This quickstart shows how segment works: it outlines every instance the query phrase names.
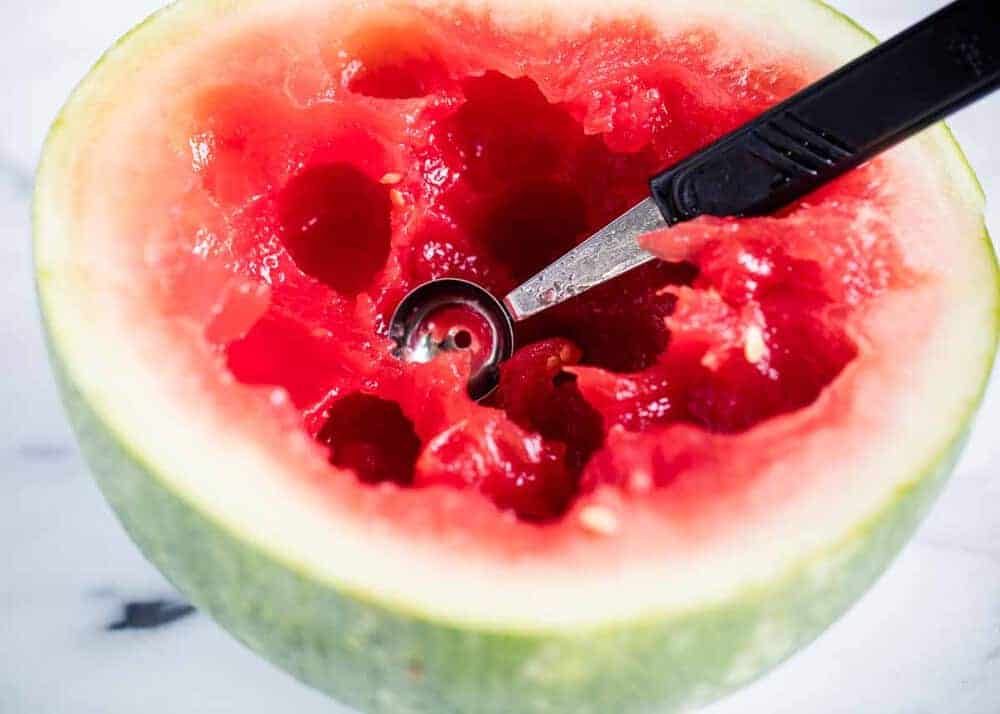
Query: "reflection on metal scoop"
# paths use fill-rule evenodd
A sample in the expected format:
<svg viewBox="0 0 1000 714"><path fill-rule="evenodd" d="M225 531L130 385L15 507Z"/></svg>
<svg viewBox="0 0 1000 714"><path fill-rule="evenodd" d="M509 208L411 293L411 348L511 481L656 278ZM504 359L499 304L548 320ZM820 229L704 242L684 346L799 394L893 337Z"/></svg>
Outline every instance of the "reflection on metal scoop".
<svg viewBox="0 0 1000 714"><path fill-rule="evenodd" d="M499 365L512 356L514 345L513 321L502 304L486 290L471 282L447 278L428 282L411 291L396 308L390 323L389 337L396 343L394 354L402 360L415 363L427 363L444 351L468 350L472 356L472 369L468 385L469 396L476 400L482 399L495 389L499 382Z"/></svg>
<svg viewBox="0 0 1000 714"><path fill-rule="evenodd" d="M468 392L479 400L498 384L499 364L513 354L513 324L612 279L652 259L635 241L640 234L703 215L722 216L757 215L772 212L804 196L913 134L1000 87L1000 53L989 50L1000 45L1000 7L995 0L957 0L927 18L650 180L651 196L511 292L501 302L483 288L465 281L444 278L422 285L409 294L398 307L389 327L398 357L411 362L427 362L442 350L471 349L475 356ZM460 346L457 333L435 330L435 315L458 306L485 320L486 329L466 347Z"/></svg>

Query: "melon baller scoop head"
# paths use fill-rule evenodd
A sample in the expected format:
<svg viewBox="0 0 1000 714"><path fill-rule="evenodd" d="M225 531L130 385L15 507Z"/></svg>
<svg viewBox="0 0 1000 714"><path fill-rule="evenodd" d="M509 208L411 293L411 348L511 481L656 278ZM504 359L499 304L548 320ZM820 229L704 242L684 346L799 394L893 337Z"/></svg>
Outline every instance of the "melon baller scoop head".
<svg viewBox="0 0 1000 714"><path fill-rule="evenodd" d="M441 352L464 349L472 352L472 371L467 388L472 399L482 399L498 386L500 364L512 355L515 344L515 324L650 261L654 257L637 245L639 235L703 215L743 216L767 214L802 197L890 147L997 88L1000 83L1000 4L995 0L958 0L817 82L738 129L651 179L651 195L500 299L474 283L447 277L419 285L400 302L390 322L389 335L395 344L394 355L408 362L428 362ZM436 319L448 310L464 310L476 327L438 329Z"/></svg>

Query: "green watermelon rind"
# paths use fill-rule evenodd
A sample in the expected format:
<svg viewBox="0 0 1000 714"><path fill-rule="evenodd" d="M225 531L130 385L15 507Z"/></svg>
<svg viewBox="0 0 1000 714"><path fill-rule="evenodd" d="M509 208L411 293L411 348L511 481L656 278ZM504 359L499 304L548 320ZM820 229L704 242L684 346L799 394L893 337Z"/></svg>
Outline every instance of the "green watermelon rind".
<svg viewBox="0 0 1000 714"><path fill-rule="evenodd" d="M144 461L110 431L68 380L53 349L60 387L85 455L100 487L143 552L197 605L251 647L306 682L366 712L592 712L671 711L710 701L758 676L816 637L871 585L905 543L948 475L968 432L964 429L926 471L897 491L891 503L841 541L803 561L768 587L750 589L710 609L574 632L495 631L431 619L316 580L238 537L167 488ZM969 404L969 424L976 405Z"/></svg>
<svg viewBox="0 0 1000 714"><path fill-rule="evenodd" d="M769 584L746 589L709 607L581 629L498 628L431 617L400 602L386 602L373 593L354 591L318 579L233 532L173 489L108 423L76 387L60 351L59 336L45 318L47 338L57 380L85 456L101 488L141 550L193 601L249 646L309 684L367 712L579 712L636 712L686 709L710 701L759 676L817 636L869 587L906 542L952 469L985 389L992 355L985 355L982 383L949 443L925 469L897 489L885 506L837 542L805 558ZM1000 331L1000 295L997 291L990 329L995 347ZM993 286L1000 285L992 244L984 229L981 239L994 267ZM44 318L48 276L39 268L37 285ZM36 241L47 207L36 198L34 218ZM122 38L102 61L168 8ZM61 116L52 126L48 145L65 129ZM38 185L42 186L49 169L43 161ZM846 17L831 10L840 19L872 38Z"/></svg>

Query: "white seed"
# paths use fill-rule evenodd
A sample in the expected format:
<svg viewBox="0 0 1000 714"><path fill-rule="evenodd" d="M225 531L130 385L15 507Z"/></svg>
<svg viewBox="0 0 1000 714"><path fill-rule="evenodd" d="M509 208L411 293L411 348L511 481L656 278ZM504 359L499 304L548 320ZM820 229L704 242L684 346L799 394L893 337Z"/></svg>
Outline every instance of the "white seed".
<svg viewBox="0 0 1000 714"><path fill-rule="evenodd" d="M393 185L397 184L401 182L403 178L402 174L395 172L390 172L383 175L379 182L385 185Z"/></svg>
<svg viewBox="0 0 1000 714"><path fill-rule="evenodd" d="M596 535L609 536L617 532L619 524L616 514L609 507L598 505L588 505L581 509L579 516L579 522L584 529Z"/></svg>
<svg viewBox="0 0 1000 714"><path fill-rule="evenodd" d="M751 325L746 328L744 339L744 355L747 361L752 364L756 364L765 357L768 351L764 338L763 333L759 326L755 325Z"/></svg>
<svg viewBox="0 0 1000 714"><path fill-rule="evenodd" d="M286 390L282 388L274 388L270 394L270 400L271 404L277 407L281 406L288 402L289 396Z"/></svg>
<svg viewBox="0 0 1000 714"><path fill-rule="evenodd" d="M628 481L628 487L631 492L636 493L647 493L652 490L653 484L653 479L650 473L644 469L637 469L630 474Z"/></svg>
<svg viewBox="0 0 1000 714"><path fill-rule="evenodd" d="M394 206L401 208L406 205L405 198L401 191L397 189L393 189L389 191L390 195L390 199Z"/></svg>

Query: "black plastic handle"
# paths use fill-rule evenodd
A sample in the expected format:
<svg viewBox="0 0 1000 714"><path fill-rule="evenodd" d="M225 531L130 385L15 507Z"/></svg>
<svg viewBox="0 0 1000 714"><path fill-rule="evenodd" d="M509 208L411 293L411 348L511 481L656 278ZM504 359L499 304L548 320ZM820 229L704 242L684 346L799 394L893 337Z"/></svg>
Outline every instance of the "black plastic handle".
<svg viewBox="0 0 1000 714"><path fill-rule="evenodd" d="M765 214L782 207L1000 86L1000 0L958 0L797 94L717 142L659 174L650 181L653 196L668 225L705 214L719 216Z"/></svg>

